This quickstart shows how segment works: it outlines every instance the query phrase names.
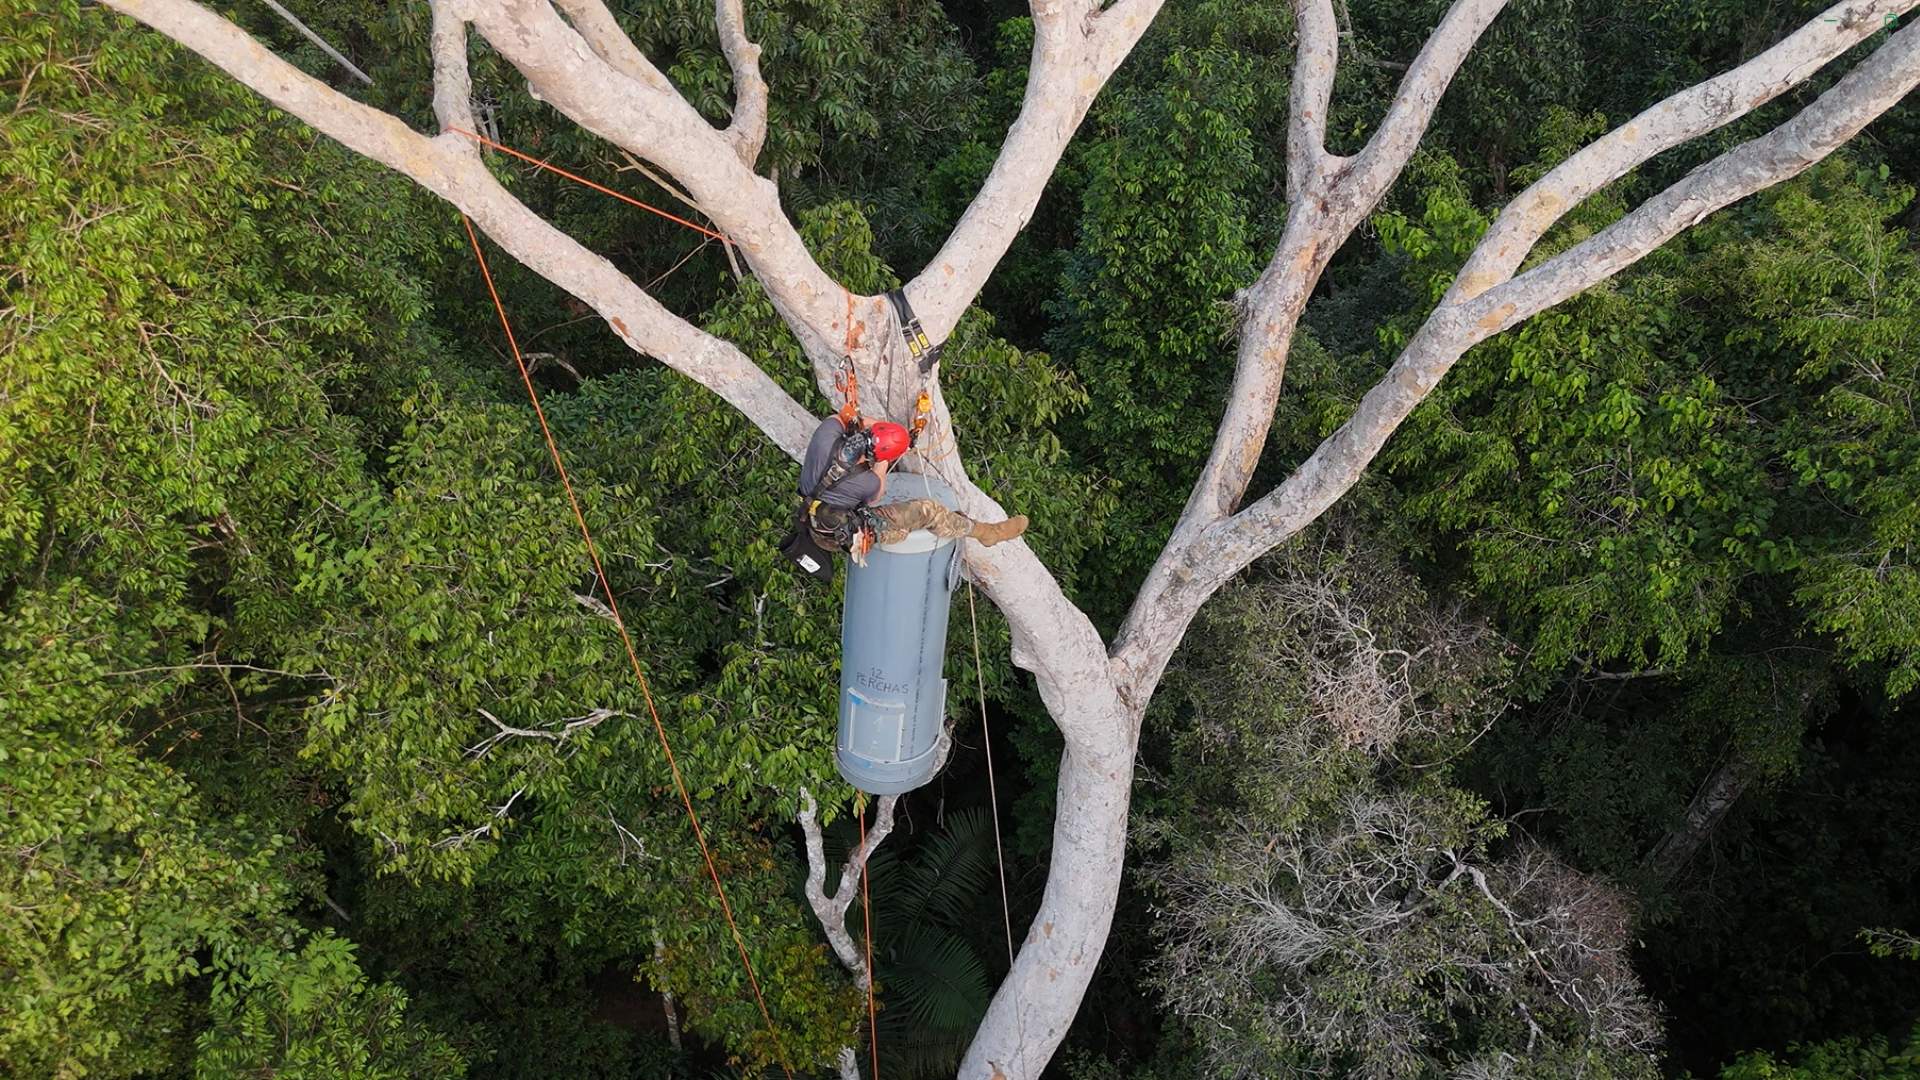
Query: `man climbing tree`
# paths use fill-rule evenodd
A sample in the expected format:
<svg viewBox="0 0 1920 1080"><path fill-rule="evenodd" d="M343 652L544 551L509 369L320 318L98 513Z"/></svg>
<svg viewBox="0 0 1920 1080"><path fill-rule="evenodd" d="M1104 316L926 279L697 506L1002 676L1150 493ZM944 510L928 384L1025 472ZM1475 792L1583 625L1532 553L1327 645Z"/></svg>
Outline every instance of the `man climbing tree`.
<svg viewBox="0 0 1920 1080"><path fill-rule="evenodd" d="M1392 435L1469 349L1612 277L1725 206L1799 174L1846 143L1920 84L1920 27L1895 30L1781 125L1729 148L1610 223L1543 240L1573 210L1663 151L1723 129L1806 83L1920 0L1845 0L1730 70L1668 97L1564 159L1512 198L1467 252L1458 273L1435 289L1432 308L1373 387L1342 406L1330 436L1267 493L1248 496L1267 441L1297 327L1324 271L1410 163L1448 85L1505 0L1457 0L1408 62L1380 63L1403 74L1383 117L1346 117L1333 134L1372 133L1349 154L1329 149L1329 117L1342 32L1333 0L1297 0L1285 156L1285 230L1264 273L1234 297L1238 351L1232 385L1192 493L1117 633L1109 642L1025 543L967 552L967 569L1008 619L1014 662L1029 671L1064 740L1049 875L1030 930L960 1066L962 1077L1028 1080L1045 1070L1075 1017L1111 930L1126 856L1131 788L1143 719L1171 659L1204 603L1239 572L1311 524L1356 485ZM739 0L718 0L714 12L736 99L729 124L716 129L675 81L625 35L602 0L433 0L431 37L435 131L428 135L299 71L226 19L192 0L106 0L106 4L169 35L331 138L410 177L470 216L484 233L537 274L589 305L625 343L717 393L790 455L806 448L813 415L735 343L674 314L627 275L540 216L497 179L472 138L479 124L468 73L470 30L492 45L540 101L677 183L737 252L803 352L823 394L848 359L872 387L917 367L889 334L860 334L893 318L882 296L853 296L816 260L757 161L768 137L768 90ZM1162 0L1032 0L1031 57L1021 109L978 193L923 271L903 287L934 341L952 334L1028 220L1094 98L1154 21ZM930 464L974 518L999 512L956 451ZM952 431L936 368L930 376L935 430ZM519 812L509 786L494 793L502 821ZM1920 642L1904 636L1889 651L1920 651Z"/></svg>
<svg viewBox="0 0 1920 1080"><path fill-rule="evenodd" d="M910 449L914 442L904 426L890 421L869 422L859 416L850 421L837 414L823 420L809 441L801 468L799 489L802 500L797 528L804 529L815 543L829 551L843 551L859 562L873 545L897 543L915 530L926 529L942 540L972 537L988 547L1022 535L1028 520L1022 515L997 523L981 523L953 511L933 499L915 499L883 504L888 469Z"/></svg>

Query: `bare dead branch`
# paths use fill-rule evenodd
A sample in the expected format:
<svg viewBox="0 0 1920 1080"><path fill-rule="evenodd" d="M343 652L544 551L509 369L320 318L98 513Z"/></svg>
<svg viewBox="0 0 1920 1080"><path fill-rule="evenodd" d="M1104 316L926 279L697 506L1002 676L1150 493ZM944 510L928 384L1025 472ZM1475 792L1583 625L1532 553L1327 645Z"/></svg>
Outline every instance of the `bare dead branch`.
<svg viewBox="0 0 1920 1080"><path fill-rule="evenodd" d="M525 738L547 740L561 744L579 732L592 729L609 718L628 715L624 712L603 708L596 708L583 716L566 718L557 722L556 730L545 730L521 728L505 724L483 707L477 711L497 729L496 733L466 750L467 757L481 758L494 747L511 738Z"/></svg>
<svg viewBox="0 0 1920 1080"><path fill-rule="evenodd" d="M524 786L515 791L503 805L493 807L492 819L470 829L443 837L429 845L435 850L458 850L483 837L495 834L497 830L497 823L506 819L513 804L526 790ZM390 838L382 834L397 853L399 845Z"/></svg>
<svg viewBox="0 0 1920 1080"><path fill-rule="evenodd" d="M658 857L648 854L644 841L629 830L614 814L611 807L607 807L607 819L614 829L619 842L620 852L620 865L626 865L630 845L637 861L657 861Z"/></svg>
<svg viewBox="0 0 1920 1080"><path fill-rule="evenodd" d="M351 62L341 53L306 25L276 0L264 0L265 5L361 82L369 86L374 85L374 80Z"/></svg>

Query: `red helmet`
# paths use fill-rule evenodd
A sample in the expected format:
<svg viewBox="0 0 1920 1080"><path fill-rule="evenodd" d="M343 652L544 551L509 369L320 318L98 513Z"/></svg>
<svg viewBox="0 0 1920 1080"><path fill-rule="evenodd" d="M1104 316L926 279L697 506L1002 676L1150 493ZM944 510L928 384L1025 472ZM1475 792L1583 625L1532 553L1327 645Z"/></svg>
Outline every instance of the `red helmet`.
<svg viewBox="0 0 1920 1080"><path fill-rule="evenodd" d="M911 446L907 430L901 425L893 422L881 421L873 424L870 429L876 459L883 462L892 461L904 455Z"/></svg>

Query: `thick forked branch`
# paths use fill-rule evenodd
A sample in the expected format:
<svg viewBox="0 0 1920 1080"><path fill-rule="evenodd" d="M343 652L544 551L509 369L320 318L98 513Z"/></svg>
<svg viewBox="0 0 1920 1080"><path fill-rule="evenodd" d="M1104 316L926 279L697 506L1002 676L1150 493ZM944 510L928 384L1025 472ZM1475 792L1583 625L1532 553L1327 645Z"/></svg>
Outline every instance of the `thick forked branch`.
<svg viewBox="0 0 1920 1080"><path fill-rule="evenodd" d="M1309 524L1355 483L1393 432L1468 348L1618 273L1719 208L1796 175L1820 161L1920 85L1920 26L1899 32L1792 120L1704 165L1607 228L1519 276L1467 298L1443 299L1382 380L1363 397L1353 417L1329 438L1278 488L1234 517L1207 530L1188 550L1182 565L1159 594L1147 633L1127 643L1146 657L1154 639L1170 651L1165 635L1172 625L1183 627L1207 595L1259 556ZM1783 72L1783 77L1805 78L1812 69Z"/></svg>
<svg viewBox="0 0 1920 1080"><path fill-rule="evenodd" d="M491 176L463 138L449 133L430 138L412 130L396 118L348 98L275 56L235 25L190 0L105 0L106 6L139 20L186 46L283 109L356 152L396 170L467 213L481 229L521 262L594 308L631 347L656 358L719 394L791 454L799 454L813 425L808 413L732 344L701 331L664 308L605 259L589 251L521 204ZM444 97L459 99L450 80Z"/></svg>
<svg viewBox="0 0 1920 1080"><path fill-rule="evenodd" d="M622 34L623 47L604 38L618 27L596 33L597 46L560 18L546 0L503 0L470 6L469 18L494 47L525 76L543 100L595 135L660 167L681 184L747 260L775 304L815 361L816 373L827 378L847 336L847 292L818 266L781 206L775 185L744 164L725 132L713 128L677 91L628 74L646 61ZM585 13L589 26L598 26L606 9L596 0L571 0L569 7ZM601 50L630 58L619 64L604 59ZM878 311L877 300L862 306Z"/></svg>
<svg viewBox="0 0 1920 1080"><path fill-rule="evenodd" d="M733 75L735 99L732 117L726 134L743 164L750 169L754 167L767 136L769 89L759 69L760 46L750 40L746 30L743 0L716 0L716 23L722 49Z"/></svg>
<svg viewBox="0 0 1920 1080"><path fill-rule="evenodd" d="M723 51L733 72L737 99L732 123L725 133L748 169L752 167L766 136L767 88L758 68L759 48L746 37L741 0L716 0L716 22ZM667 77L633 43L602 0L552 0L596 56L618 72L662 94L677 94Z"/></svg>
<svg viewBox="0 0 1920 1080"><path fill-rule="evenodd" d="M1155 639L1169 651L1145 647L1141 633L1159 625L1159 598L1185 571L1187 552L1205 532L1237 510L1266 442L1297 324L1326 265L1404 167L1446 87L1471 48L1504 5L1505 0L1456 0L1405 75L1395 104L1368 145L1352 159L1331 158L1322 146L1337 40L1335 16L1328 0L1297 0L1300 31L1290 122L1288 220L1276 253L1255 284L1236 299L1244 313L1234 380L1210 455L1169 540L1147 578L1113 647L1120 677L1132 701L1143 702L1150 694L1184 623L1168 638Z"/></svg>
<svg viewBox="0 0 1920 1080"><path fill-rule="evenodd" d="M784 213L774 185L743 164L729 133L713 130L681 95L627 75L626 64L608 62L601 53L620 54L620 46L591 43L559 18L544 0L507 0L473 7L468 17L549 102L581 126L662 168L687 190L741 251L813 361L824 390L849 338L860 340L868 327L889 325L878 298L859 298L849 326L846 292L817 266ZM1083 0L1054 0L1035 7L1035 42L1026 99L986 182L935 260L906 289L928 333L937 340L946 337L1029 218L1067 143L1102 86L1148 26L1164 0L1123 0L1103 10ZM882 335L867 333L856 350L871 353ZM598 7L598 0L567 0L570 8Z"/></svg>
<svg viewBox="0 0 1920 1080"><path fill-rule="evenodd" d="M1506 0L1459 0L1449 9L1402 79L1395 101L1369 143L1352 159L1331 159L1322 144L1333 74L1321 71L1323 55L1330 65L1338 35L1328 0L1302 0L1297 6L1302 36L1294 76L1306 100L1293 100L1289 138L1311 138L1311 145L1301 150L1289 147L1289 223L1273 260L1242 302L1248 314L1240 345L1234 390L1208 462L1183 513L1172 547L1235 511L1264 444L1283 378L1293 331L1326 264L1386 192L1410 158L1443 93L1470 50L1505 5Z"/></svg>
<svg viewBox="0 0 1920 1080"><path fill-rule="evenodd" d="M1465 309L1474 321L1476 343L1615 275L1713 212L1737 200L1798 175L1839 148L1920 85L1920 23L1900 31L1798 115L1770 133L1720 155L1603 230L1515 278L1476 297Z"/></svg>
<svg viewBox="0 0 1920 1080"><path fill-rule="evenodd" d="M799 791L801 806L797 819L803 830L809 870L803 889L837 957L854 976L859 987L865 989L872 981L864 957L846 926L846 913L861 887L861 881L872 853L891 833L895 820L896 796L884 796L878 800L873 826L866 834L865 841L849 853L834 893L825 892L827 865L823 835L817 819L817 805L809 792L803 788Z"/></svg>
<svg viewBox="0 0 1920 1080"><path fill-rule="evenodd" d="M1157 613L1157 598L1195 556L1188 548L1236 509L1265 443L1294 328L1326 260L1378 201L1409 159L1444 90L1478 37L1497 15L1505 0L1459 0L1449 11L1410 67L1381 127L1361 152L1333 174L1308 173L1304 200L1290 189L1290 226L1274 262L1244 300L1248 312L1234 388L1211 455L1171 541L1152 572L1116 647L1134 677L1150 688L1165 655L1144 647L1134 632ZM1882 26L1887 15L1914 7L1920 0L1856 0L1841 4L1741 67L1668 98L1569 159L1510 203L1461 272L1446 301L1467 301L1510 275L1541 235L1572 206L1661 151L1723 125L1791 88ZM1307 32L1324 20L1313 15L1319 4L1302 0L1303 48L1317 47ZM1320 92L1297 66L1296 84L1304 83L1310 100ZM1295 132L1304 107L1295 100ZM1312 220L1314 213L1329 208L1326 221Z"/></svg>

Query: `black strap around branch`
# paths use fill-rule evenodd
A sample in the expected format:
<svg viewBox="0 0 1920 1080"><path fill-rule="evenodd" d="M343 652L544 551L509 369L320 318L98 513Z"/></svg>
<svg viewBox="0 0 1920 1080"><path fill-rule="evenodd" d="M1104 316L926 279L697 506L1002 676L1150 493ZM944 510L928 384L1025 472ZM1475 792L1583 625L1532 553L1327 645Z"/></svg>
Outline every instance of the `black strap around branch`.
<svg viewBox="0 0 1920 1080"><path fill-rule="evenodd" d="M894 310L910 353L915 360L922 376L928 374L937 362L945 342L936 344L929 339L901 288L889 291L886 295Z"/></svg>

